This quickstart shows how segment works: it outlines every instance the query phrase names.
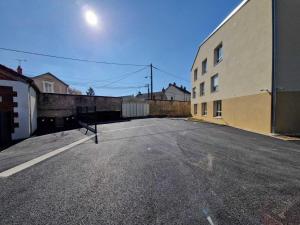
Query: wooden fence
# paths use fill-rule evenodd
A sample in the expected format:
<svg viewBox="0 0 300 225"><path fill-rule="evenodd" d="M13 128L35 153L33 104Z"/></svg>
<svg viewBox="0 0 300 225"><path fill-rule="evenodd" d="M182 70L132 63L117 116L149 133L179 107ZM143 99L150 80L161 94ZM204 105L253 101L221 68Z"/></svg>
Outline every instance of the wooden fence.
<svg viewBox="0 0 300 225"><path fill-rule="evenodd" d="M159 116L176 117L187 117L191 116L191 104L190 102L176 101L156 100L150 100L148 101L150 105L150 107L149 105L150 111L149 115L154 117L156 116L161 117Z"/></svg>

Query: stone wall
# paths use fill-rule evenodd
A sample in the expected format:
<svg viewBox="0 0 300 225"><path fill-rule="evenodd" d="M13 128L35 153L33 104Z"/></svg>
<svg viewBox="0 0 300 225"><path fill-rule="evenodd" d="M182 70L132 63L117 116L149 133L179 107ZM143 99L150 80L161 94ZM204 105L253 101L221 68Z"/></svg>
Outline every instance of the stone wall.
<svg viewBox="0 0 300 225"><path fill-rule="evenodd" d="M38 117L67 117L76 114L77 107L87 107L91 108L95 106L98 112L111 111L121 111L122 103L122 99L117 97L92 96L80 95L51 94L49 93L40 93L38 99Z"/></svg>

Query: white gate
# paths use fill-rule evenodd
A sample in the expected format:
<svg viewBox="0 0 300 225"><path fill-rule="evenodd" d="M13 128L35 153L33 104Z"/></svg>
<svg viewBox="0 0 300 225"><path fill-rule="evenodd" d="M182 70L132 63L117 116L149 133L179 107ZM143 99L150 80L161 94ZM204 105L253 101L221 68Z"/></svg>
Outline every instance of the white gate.
<svg viewBox="0 0 300 225"><path fill-rule="evenodd" d="M122 117L125 118L131 118L144 117L149 116L149 103L143 102L123 102L122 105Z"/></svg>

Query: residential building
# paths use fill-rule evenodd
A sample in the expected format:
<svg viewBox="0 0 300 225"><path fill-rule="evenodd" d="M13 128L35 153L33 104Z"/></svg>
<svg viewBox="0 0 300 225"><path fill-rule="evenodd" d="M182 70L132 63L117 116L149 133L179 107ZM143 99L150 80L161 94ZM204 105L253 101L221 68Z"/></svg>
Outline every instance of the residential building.
<svg viewBox="0 0 300 225"><path fill-rule="evenodd" d="M164 88L162 91L158 92L153 92L153 100L167 100L167 96L165 95ZM143 93L139 92L136 96L137 99L147 100L151 98L151 94L149 93L150 94L146 93Z"/></svg>
<svg viewBox="0 0 300 225"><path fill-rule="evenodd" d="M69 89L69 85L67 84L51 73L47 72L49 73L42 74L31 78L34 82L35 84L38 88L41 93L47 93L66 94L70 94Z"/></svg>
<svg viewBox="0 0 300 225"><path fill-rule="evenodd" d="M212 122L231 126L256 132L266 133L300 134L300 77L299 73L300 67L300 46L299 42L300 36L300 1L290 0L244 0L200 45L191 70L193 97L191 101L191 110L193 117ZM200 75L198 71L202 71Z"/></svg>
<svg viewBox="0 0 300 225"><path fill-rule="evenodd" d="M185 101L190 101L191 97L191 93L186 89L186 87L181 86L177 86L175 82L172 84L170 83L168 87L165 90L165 94L168 100Z"/></svg>
<svg viewBox="0 0 300 225"><path fill-rule="evenodd" d="M32 80L26 76L22 75L22 71L21 67L18 67L17 72L7 67L0 65L0 144L10 143L11 140L15 140L27 138L37 129L37 99L38 89Z"/></svg>
<svg viewBox="0 0 300 225"><path fill-rule="evenodd" d="M176 85L175 81L172 85L171 82L166 89L164 88L159 92L153 92L153 99L156 100L164 100L185 101L190 101L191 95L191 93L185 88L187 87L180 86L180 87ZM145 99L150 99L151 95L147 93L141 93L139 92L136 97L137 98L147 100Z"/></svg>

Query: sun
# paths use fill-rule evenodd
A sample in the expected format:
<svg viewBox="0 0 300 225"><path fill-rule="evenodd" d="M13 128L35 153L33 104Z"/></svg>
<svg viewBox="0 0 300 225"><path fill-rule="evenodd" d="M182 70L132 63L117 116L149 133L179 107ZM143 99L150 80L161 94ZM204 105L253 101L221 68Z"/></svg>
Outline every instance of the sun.
<svg viewBox="0 0 300 225"><path fill-rule="evenodd" d="M97 26L98 24L98 18L95 12L91 10L87 10L85 13L85 19L88 25L93 26Z"/></svg>

